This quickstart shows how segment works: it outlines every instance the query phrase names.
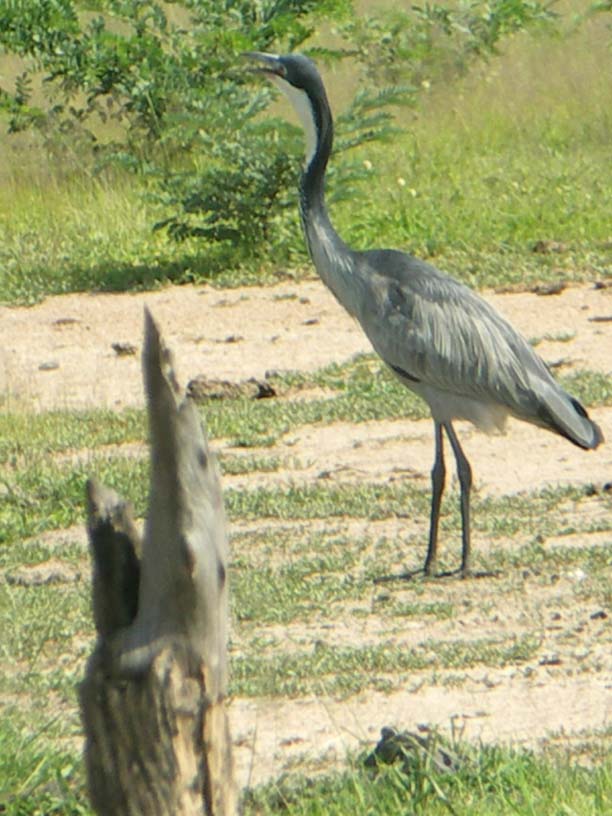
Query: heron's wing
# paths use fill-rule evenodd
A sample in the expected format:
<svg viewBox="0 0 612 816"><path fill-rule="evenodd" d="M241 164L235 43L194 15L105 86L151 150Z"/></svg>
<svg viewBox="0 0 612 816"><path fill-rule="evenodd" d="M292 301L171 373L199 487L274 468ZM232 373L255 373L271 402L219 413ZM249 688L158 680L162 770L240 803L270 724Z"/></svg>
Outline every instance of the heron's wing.
<svg viewBox="0 0 612 816"><path fill-rule="evenodd" d="M360 321L375 349L391 367L403 371L408 378L450 393L501 404L514 413L528 417L537 415L539 402L534 396L541 385L557 387L546 367L527 342L490 306L474 292L433 267L406 254L392 251L376 251L360 254L358 266L369 283L368 297L364 299Z"/></svg>

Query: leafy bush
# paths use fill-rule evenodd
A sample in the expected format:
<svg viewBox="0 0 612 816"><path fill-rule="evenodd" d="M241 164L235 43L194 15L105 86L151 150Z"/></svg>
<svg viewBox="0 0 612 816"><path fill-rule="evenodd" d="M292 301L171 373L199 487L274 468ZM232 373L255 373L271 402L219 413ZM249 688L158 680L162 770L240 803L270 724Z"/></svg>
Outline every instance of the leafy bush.
<svg viewBox="0 0 612 816"><path fill-rule="evenodd" d="M201 236L211 242L229 242L255 253L270 240L273 224L276 254L285 257L298 232L293 228L295 187L299 168L299 151L287 151L286 141L293 131L283 123L258 119L273 94L269 86L250 84L250 75L238 57L242 50L290 50L302 44L312 33L318 14L339 15L351 7L345 0L264 0L258 4L241 0L195 0L169 5L149 0L104 0L87 4L88 15L71 0L10 0L0 11L0 46L28 60L12 94L5 92L1 98L12 132L35 126L45 135L47 147L61 152L69 142L90 145L97 166L117 162L152 179L152 192L168 215L156 225L178 239ZM382 137L389 115L381 112L359 124L352 123L351 143L360 142L360 133L367 129L367 138ZM44 108L31 106L33 72L42 72L48 99ZM354 110L365 111L366 99L361 95ZM388 104L392 97L375 95L378 105ZM114 140L104 140L110 122Z"/></svg>
<svg viewBox="0 0 612 816"><path fill-rule="evenodd" d="M296 217L295 190L301 157L297 129L261 115L274 93L265 83L254 85L238 54L245 50L288 51L305 45L321 18L339 20L340 30L373 82L358 94L338 122L337 153L392 133L390 106L413 101L416 89L399 83L418 80L428 66L450 60L447 55L490 54L501 36L547 15L538 0L496 0L489 4L475 0L452 11L438 5L353 20L351 0L187 0L165 3L154 0L6 0L0 7L0 50L20 56L24 69L12 90L0 91L0 107L8 116L10 131L36 127L44 136L47 147L61 157L68 145L83 161L87 151L98 168L117 163L151 181L148 188L163 213L156 226L179 240L194 237L228 248L234 261L266 251L279 263L303 251ZM349 195L364 171L355 162L335 161L330 180L331 193ZM34 105L34 82L42 78L45 104ZM326 59L340 58L341 51L318 50Z"/></svg>
<svg viewBox="0 0 612 816"><path fill-rule="evenodd" d="M374 15L365 15L350 21L343 26L343 34L353 45L355 54L365 67L367 76L378 82L410 82L417 85L437 80L447 81L466 72L475 60L488 58L497 52L500 41L515 32L539 24L551 23L556 17L551 4L532 0L460 0L452 5L436 4L414 5L407 8L389 9Z"/></svg>

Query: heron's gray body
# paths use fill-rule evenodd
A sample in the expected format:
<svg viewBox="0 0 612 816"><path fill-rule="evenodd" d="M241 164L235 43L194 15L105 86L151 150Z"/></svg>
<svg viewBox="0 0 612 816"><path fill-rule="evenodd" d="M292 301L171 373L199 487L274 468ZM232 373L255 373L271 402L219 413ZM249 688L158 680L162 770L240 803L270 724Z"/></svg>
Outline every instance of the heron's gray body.
<svg viewBox="0 0 612 816"><path fill-rule="evenodd" d="M463 537L462 573L469 571L469 499L472 472L451 424L456 419L466 419L485 431L502 430L508 414L558 433L584 449L596 448L603 438L599 427L589 419L584 408L555 382L545 365L525 339L478 294L426 262L396 250L353 251L342 241L331 224L324 202L324 174L332 146L333 124L325 90L314 64L300 55L279 56L253 53L292 101L303 123L307 139L306 164L300 187L300 209L306 242L317 272L336 298L360 324L378 354L405 385L429 403L435 425L436 455L432 476L433 491L429 546L425 570L429 573L435 560L441 495L444 487L443 429L449 438L457 463L460 483Z"/></svg>
<svg viewBox="0 0 612 816"><path fill-rule="evenodd" d="M401 381L429 404L433 419L443 424L458 419L468 420L485 432L503 431L508 414L556 432L584 448L595 447L600 431L588 418L579 404L556 383L546 366L523 337L479 295L435 267L406 253L394 250L353 251L332 231L325 212L313 213L302 207L304 228L311 256L319 274L338 300L360 324L375 350Z"/></svg>

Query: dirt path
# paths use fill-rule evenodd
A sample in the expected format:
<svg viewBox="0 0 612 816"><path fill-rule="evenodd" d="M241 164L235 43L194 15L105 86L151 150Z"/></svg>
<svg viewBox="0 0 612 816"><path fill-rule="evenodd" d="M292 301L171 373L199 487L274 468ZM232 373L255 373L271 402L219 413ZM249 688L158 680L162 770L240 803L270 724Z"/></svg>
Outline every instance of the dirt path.
<svg viewBox="0 0 612 816"><path fill-rule="evenodd" d="M388 694L373 691L342 702L316 697L293 700L233 700L231 714L240 784L254 784L292 767L315 768L342 760L347 749L375 741L383 724L414 729L419 722L459 728L470 738L537 745L554 734L568 741L610 725L612 710L612 659L610 653L610 612L581 602L575 584L581 577L562 574L554 587L519 588L500 625L495 582L457 583L425 590L432 597L452 596L472 610L459 619L434 624L402 619L390 624L373 616L356 618L348 608L332 621L269 631L288 648L309 648L316 638L340 645L398 638L409 648L436 634L447 641L461 633L525 633L537 626L543 644L536 659L518 667L469 670L458 688L442 674L417 678ZM174 352L183 382L200 374L235 381L264 376L267 370L311 371L371 349L360 331L317 280L268 288L218 291L210 287L169 288L155 293L120 295L75 295L52 298L32 308L0 308L0 395L5 409L34 410L142 405L139 354L118 354L111 346L118 342L140 348L143 304L150 306ZM432 459L432 422L423 420L298 427L265 454L278 456L285 465L278 471L225 478L225 484L241 488L327 479L340 482L414 479L426 486ZM459 428L482 494L500 496L554 484L612 483L612 444L588 455L558 438L521 423L510 422L508 435L487 437L462 424ZM612 375L612 288L573 287L556 296L540 297L533 294L485 295L528 338L545 338L536 349L548 363L563 361L564 371L588 369ZM309 527L340 525L356 537L363 529L399 538L409 532L425 533L427 519L393 519L380 522L335 519L314 521ZM611 546L609 533L575 534L569 533L548 546ZM598 496L579 510L605 525L612 512L611 503ZM592 410L608 439L612 439L612 408ZM65 537L83 539L81 530L49 534L60 550ZM559 662L542 661L542 652L555 651ZM243 532L254 525L242 521L234 529Z"/></svg>
<svg viewBox="0 0 612 816"><path fill-rule="evenodd" d="M263 377L268 370L312 371L333 362L342 362L359 352L371 352L371 347L354 321L347 315L318 280L265 288L246 288L221 291L208 287L170 287L154 293L73 295L51 298L31 308L0 308L0 397L6 405L41 410L99 406L118 407L143 404L138 355L118 356L111 344L126 343L139 350L141 343L143 305L151 308L176 356L179 371L187 380L199 374L236 381L251 377ZM486 294L486 298L528 338L559 337L571 340L542 341L537 350L547 362L566 361L564 371L581 368L612 372L612 321L600 322L612 316L612 288L572 287L555 296L542 297L527 293L502 295Z"/></svg>
<svg viewBox="0 0 612 816"><path fill-rule="evenodd" d="M0 308L0 397L7 409L39 410L99 407L120 408L143 404L139 359L143 308L146 304L157 317L176 356L177 368L184 382L202 373L207 377L240 381L251 377L264 378L266 371L313 371L333 362L342 363L358 353L372 351L365 336L318 280L267 287L221 291L208 287L170 287L158 292L133 294L73 295L51 298L31 308ZM291 465L277 472L227 479L227 484L242 487L325 478L344 481L414 478L427 482L432 460L432 425L430 420L308 426L289 433L275 452L291 460ZM487 494L501 495L553 484L612 481L612 446L606 445L588 455L552 435L511 419L507 436L484 436L466 423L457 423L474 469L477 487ZM544 297L529 293L485 295L527 338L546 338L536 348L547 363L563 363L563 372L588 369L612 375L612 288L571 287L556 295ZM612 408L592 410L607 439L612 439ZM134 354L120 355L111 347L118 342L133 347Z"/></svg>

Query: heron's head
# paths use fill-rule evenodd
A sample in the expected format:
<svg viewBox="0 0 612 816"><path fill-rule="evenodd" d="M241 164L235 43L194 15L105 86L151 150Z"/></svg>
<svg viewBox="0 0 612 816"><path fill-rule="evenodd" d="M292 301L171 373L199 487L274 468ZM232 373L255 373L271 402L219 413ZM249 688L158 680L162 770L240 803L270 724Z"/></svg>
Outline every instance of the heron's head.
<svg viewBox="0 0 612 816"><path fill-rule="evenodd" d="M278 55L261 52L247 52L243 55L255 63L255 70L264 74L270 79L282 90L290 96L291 90L304 93L315 100L319 97L326 95L320 75L313 61L301 54Z"/></svg>
<svg viewBox="0 0 612 816"><path fill-rule="evenodd" d="M255 71L262 73L276 85L286 95L299 116L305 131L307 148L307 165L315 152L318 136L324 123L332 122L326 92L320 75L313 61L301 54L278 55L261 52L247 52L243 55L253 61Z"/></svg>

